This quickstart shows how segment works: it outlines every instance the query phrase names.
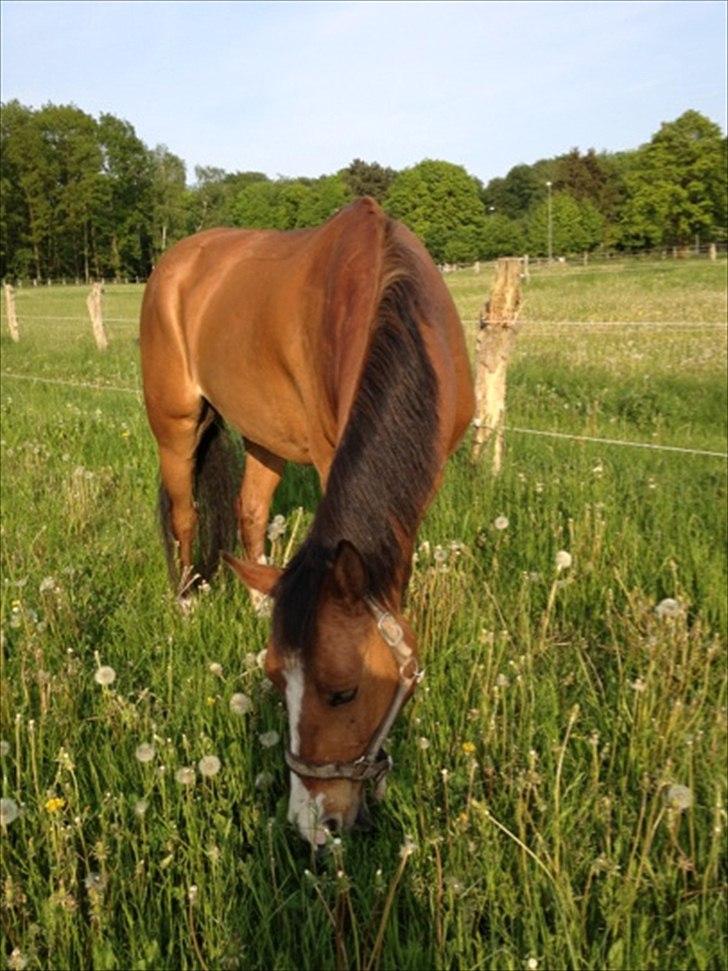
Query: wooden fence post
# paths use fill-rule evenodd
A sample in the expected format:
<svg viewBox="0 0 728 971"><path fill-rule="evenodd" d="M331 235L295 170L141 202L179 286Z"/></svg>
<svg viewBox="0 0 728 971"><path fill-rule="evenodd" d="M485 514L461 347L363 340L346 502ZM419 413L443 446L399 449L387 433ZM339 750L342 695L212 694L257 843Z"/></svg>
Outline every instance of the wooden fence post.
<svg viewBox="0 0 728 971"><path fill-rule="evenodd" d="M475 386L476 401L475 432L473 437L471 457L474 461L478 459L484 447L492 438L494 442L492 468L495 475L499 473L502 463L504 439L505 402L507 370L514 340L518 327L517 320L521 301L520 278L522 260L518 258L500 259L497 264L496 275L490 297L481 313L476 349L476 363Z"/></svg>
<svg viewBox="0 0 728 971"><path fill-rule="evenodd" d="M15 302L15 297L14 288L7 282L4 286L6 306L8 322L8 326L11 338L15 342L19 342L19 332L18 325Z"/></svg>
<svg viewBox="0 0 728 971"><path fill-rule="evenodd" d="M523 279L527 282L530 280L529 255L525 254L522 258L523 274Z"/></svg>
<svg viewBox="0 0 728 971"><path fill-rule="evenodd" d="M716 261L717 257L717 248L715 242L711 242L709 246L709 257L710 261Z"/></svg>
<svg viewBox="0 0 728 971"><path fill-rule="evenodd" d="M103 323L101 302L102 292L102 283L93 283L91 291L86 299L87 307L92 324L92 328L97 347L101 351L107 350L108 342Z"/></svg>

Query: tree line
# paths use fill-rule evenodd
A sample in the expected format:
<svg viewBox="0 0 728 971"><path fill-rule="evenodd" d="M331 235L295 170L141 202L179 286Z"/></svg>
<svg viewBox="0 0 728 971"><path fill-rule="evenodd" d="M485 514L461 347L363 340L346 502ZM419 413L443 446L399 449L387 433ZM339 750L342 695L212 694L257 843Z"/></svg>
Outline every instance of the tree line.
<svg viewBox="0 0 728 971"><path fill-rule="evenodd" d="M515 166L506 175L484 183L461 167L447 161L427 159L401 171L357 159L341 171L316 178L270 178L257 171L228 172L216 167L195 167L195 184L188 185L185 163L165 146L146 147L129 122L105 113L97 119L72 105L46 105L36 110L14 101L3 104L0 119L0 277L58 279L145 278L166 248L184 236L212 226L294 229L318 225L353 198L369 194L419 235L436 261L452 263L523 253L546 255L550 237L554 255L606 249L631 251L727 239L726 140L719 126L693 109L661 127L646 144L632 151L614 153L572 150L560 156Z"/></svg>

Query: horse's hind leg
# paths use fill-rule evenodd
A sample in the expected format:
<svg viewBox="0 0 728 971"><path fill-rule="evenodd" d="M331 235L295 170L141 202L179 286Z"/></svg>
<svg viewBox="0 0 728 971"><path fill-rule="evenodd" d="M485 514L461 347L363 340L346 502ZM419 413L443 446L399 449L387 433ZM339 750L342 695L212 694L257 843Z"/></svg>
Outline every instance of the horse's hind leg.
<svg viewBox="0 0 728 971"><path fill-rule="evenodd" d="M242 545L248 558L257 562L265 562L265 537L270 505L274 494L283 474L285 461L253 442L246 439L245 467L239 498L239 522Z"/></svg>

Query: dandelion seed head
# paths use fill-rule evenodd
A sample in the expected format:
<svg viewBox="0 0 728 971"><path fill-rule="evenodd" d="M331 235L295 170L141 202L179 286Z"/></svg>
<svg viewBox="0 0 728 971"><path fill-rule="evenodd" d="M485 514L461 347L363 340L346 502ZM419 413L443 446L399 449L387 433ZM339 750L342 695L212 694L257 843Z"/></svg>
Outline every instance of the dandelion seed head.
<svg viewBox="0 0 728 971"><path fill-rule="evenodd" d="M264 771L258 774L255 778L254 783L256 789L263 790L270 787L275 779L270 772Z"/></svg>
<svg viewBox="0 0 728 971"><path fill-rule="evenodd" d="M682 606L679 601L673 598L665 598L655 606L655 614L660 618L673 618L679 616L682 612Z"/></svg>
<svg viewBox="0 0 728 971"><path fill-rule="evenodd" d="M555 560L557 571L559 571L570 568L572 564L572 556L567 550L561 550L556 553Z"/></svg>
<svg viewBox="0 0 728 971"><path fill-rule="evenodd" d="M236 693L231 696L229 704L230 709L234 714L243 715L249 712L253 706L251 700L245 693Z"/></svg>
<svg viewBox="0 0 728 971"><path fill-rule="evenodd" d="M223 673L222 665L216 662L210 662L208 669L210 673L218 677L222 677Z"/></svg>
<svg viewBox="0 0 728 971"><path fill-rule="evenodd" d="M104 876L95 872L90 872L84 880L84 884L87 890L91 893L102 893L106 886L106 880Z"/></svg>
<svg viewBox="0 0 728 971"><path fill-rule="evenodd" d="M27 960L18 947L15 947L8 958L8 967L13 971L25 971L27 964Z"/></svg>
<svg viewBox="0 0 728 971"><path fill-rule="evenodd" d="M9 753L10 749L10 745L7 741L3 739L4 740L0 740L0 757L5 757Z"/></svg>
<svg viewBox="0 0 728 971"><path fill-rule="evenodd" d="M184 766L175 771L175 780L181 785L188 786L194 784L195 780L195 771L193 767Z"/></svg>
<svg viewBox="0 0 728 971"><path fill-rule="evenodd" d="M259 734L259 741L264 748L269 748L277 744L280 737L278 732L274 730L273 730Z"/></svg>
<svg viewBox="0 0 728 971"><path fill-rule="evenodd" d="M504 673L499 673L496 678L495 683L498 688L504 689L510 686L510 681L508 677Z"/></svg>
<svg viewBox="0 0 728 971"><path fill-rule="evenodd" d="M509 521L507 517L503 515L500 515L494 520L493 525L496 530L502 531L508 528L509 524Z"/></svg>
<svg viewBox="0 0 728 971"><path fill-rule="evenodd" d="M116 678L116 672L113 667L104 665L99 667L98 667L94 675L94 679L97 684L104 686L112 685Z"/></svg>
<svg viewBox="0 0 728 971"><path fill-rule="evenodd" d="M639 677L630 683L630 687L637 693L643 693L646 689L647 686L645 681Z"/></svg>
<svg viewBox="0 0 728 971"><path fill-rule="evenodd" d="M133 808L135 815L141 818L146 814L149 805L148 800L144 799L140 799L135 803Z"/></svg>
<svg viewBox="0 0 728 971"><path fill-rule="evenodd" d="M149 743L142 743L135 749L135 756L138 761L142 763L149 763L154 759L155 753L155 749L153 745Z"/></svg>
<svg viewBox="0 0 728 971"><path fill-rule="evenodd" d="M10 798L2 798L0 801L0 825L6 827L12 823L19 815L19 810L16 802Z"/></svg>
<svg viewBox="0 0 728 971"><path fill-rule="evenodd" d="M256 663L259 668L264 668L267 653L267 649L262 649L256 656Z"/></svg>
<svg viewBox="0 0 728 971"><path fill-rule="evenodd" d="M39 586L39 592L42 594L49 592L50 594L58 591L57 583L54 577L48 576L42 580Z"/></svg>
<svg viewBox="0 0 728 971"><path fill-rule="evenodd" d="M406 859L416 851L417 846L410 836L405 835L404 841L400 849L400 856L402 859Z"/></svg>
<svg viewBox="0 0 728 971"><path fill-rule="evenodd" d="M430 741L426 737L422 736L418 738L417 745L420 750L427 750L430 746Z"/></svg>
<svg viewBox="0 0 728 971"><path fill-rule="evenodd" d="M197 764L201 774L205 777L213 777L220 771L221 765L220 759L215 755L208 755L201 758Z"/></svg>
<svg viewBox="0 0 728 971"><path fill-rule="evenodd" d="M537 971L538 967L538 961L536 958L530 957L527 962L526 966L529 971Z"/></svg>
<svg viewBox="0 0 728 971"><path fill-rule="evenodd" d="M680 812L688 809L692 807L694 799L691 789L683 785L675 784L668 787L664 794L665 801L669 807Z"/></svg>

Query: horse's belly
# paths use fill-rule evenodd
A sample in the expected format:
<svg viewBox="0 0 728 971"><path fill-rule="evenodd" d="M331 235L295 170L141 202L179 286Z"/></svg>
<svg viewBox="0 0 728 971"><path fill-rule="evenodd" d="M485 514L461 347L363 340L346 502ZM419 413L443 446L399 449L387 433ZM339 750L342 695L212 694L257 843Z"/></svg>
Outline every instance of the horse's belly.
<svg viewBox="0 0 728 971"><path fill-rule="evenodd" d="M200 382L202 394L225 419L245 437L285 460L301 464L310 464L312 460L305 412L300 402L292 395L279 388L274 391L256 387L254 383L249 382L236 388L214 388L214 382L209 384L204 379Z"/></svg>

